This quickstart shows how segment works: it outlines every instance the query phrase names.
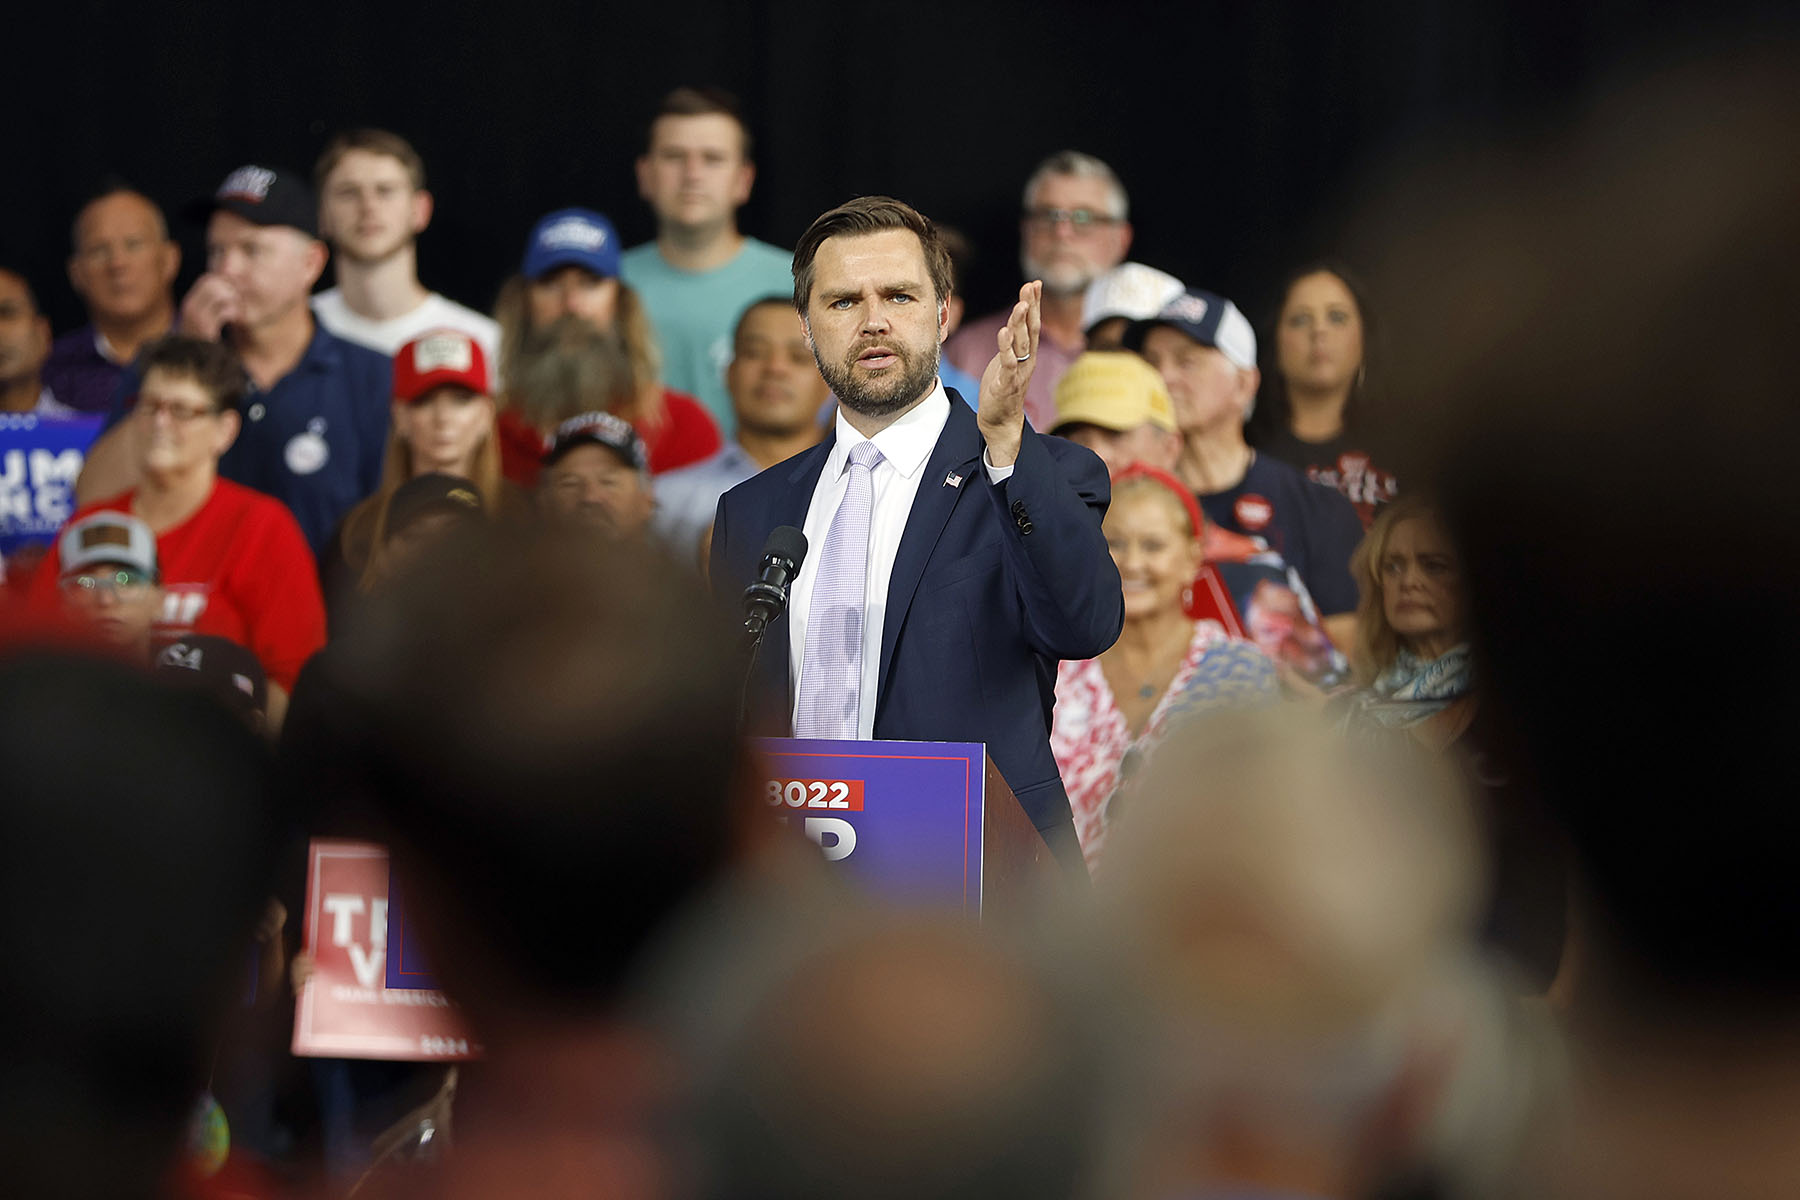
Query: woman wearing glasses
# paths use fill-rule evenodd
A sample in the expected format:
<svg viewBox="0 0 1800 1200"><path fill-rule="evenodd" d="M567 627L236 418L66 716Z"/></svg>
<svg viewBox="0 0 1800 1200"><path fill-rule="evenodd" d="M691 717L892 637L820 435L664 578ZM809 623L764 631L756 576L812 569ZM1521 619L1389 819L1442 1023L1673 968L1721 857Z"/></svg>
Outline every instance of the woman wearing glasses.
<svg viewBox="0 0 1800 1200"><path fill-rule="evenodd" d="M128 445L142 472L136 489L76 512L74 522L102 510L130 513L155 533L164 596L156 635L165 640L196 632L221 636L251 648L269 676L269 726L277 728L300 665L324 642L324 612L314 562L295 519L279 501L218 477L217 462L238 434L245 376L232 351L222 344L173 334L146 347L136 364L142 384L128 419ZM59 604L59 581L64 573L58 551L52 552L31 580L31 603L45 612Z"/></svg>

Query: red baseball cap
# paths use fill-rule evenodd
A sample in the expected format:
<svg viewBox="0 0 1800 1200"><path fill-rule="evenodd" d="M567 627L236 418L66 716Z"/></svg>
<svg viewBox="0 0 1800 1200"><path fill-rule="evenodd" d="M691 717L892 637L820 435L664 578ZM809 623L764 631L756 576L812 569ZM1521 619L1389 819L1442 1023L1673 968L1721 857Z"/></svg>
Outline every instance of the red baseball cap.
<svg viewBox="0 0 1800 1200"><path fill-rule="evenodd" d="M415 403L433 389L448 385L460 386L482 395L491 394L489 369L481 346L471 337L457 330L441 329L429 332L403 345L394 357L393 397L404 403Z"/></svg>

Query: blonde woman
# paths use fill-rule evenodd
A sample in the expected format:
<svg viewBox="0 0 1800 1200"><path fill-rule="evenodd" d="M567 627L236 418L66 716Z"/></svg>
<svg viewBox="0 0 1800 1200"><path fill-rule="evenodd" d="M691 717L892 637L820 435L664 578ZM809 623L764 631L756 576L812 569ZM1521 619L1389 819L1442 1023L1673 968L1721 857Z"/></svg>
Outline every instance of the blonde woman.
<svg viewBox="0 0 1800 1200"><path fill-rule="evenodd" d="M367 587L372 548L384 543L389 509L394 493L409 480L432 472L453 475L471 480L491 505L503 499L500 451L488 364L479 344L466 334L448 329L430 332L402 346L395 358L392 417L380 483L376 491L350 512L341 527L325 574L334 602L351 586Z"/></svg>
<svg viewBox="0 0 1800 1200"><path fill-rule="evenodd" d="M1358 689L1346 698L1346 724L1351 728L1405 729L1425 744L1441 749L1460 738L1474 718L1475 700L1460 561L1438 517L1427 501L1408 497L1382 508L1351 562L1360 593L1352 665Z"/></svg>

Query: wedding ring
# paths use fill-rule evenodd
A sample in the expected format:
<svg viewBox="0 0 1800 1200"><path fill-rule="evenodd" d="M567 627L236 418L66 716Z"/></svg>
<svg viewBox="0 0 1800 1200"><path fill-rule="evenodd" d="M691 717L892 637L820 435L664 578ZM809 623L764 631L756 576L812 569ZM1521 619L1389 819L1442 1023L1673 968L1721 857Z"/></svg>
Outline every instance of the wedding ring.
<svg viewBox="0 0 1800 1200"><path fill-rule="evenodd" d="M1015 361L1021 363L1029 360L1032 356L1029 354L1022 356L1015 356Z"/></svg>

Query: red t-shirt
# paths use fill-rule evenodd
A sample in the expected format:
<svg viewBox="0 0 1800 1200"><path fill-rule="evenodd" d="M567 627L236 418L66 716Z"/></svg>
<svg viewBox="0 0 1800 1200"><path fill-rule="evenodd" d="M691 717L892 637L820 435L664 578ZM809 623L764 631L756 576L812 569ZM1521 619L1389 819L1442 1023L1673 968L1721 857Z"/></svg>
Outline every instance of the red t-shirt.
<svg viewBox="0 0 1800 1200"><path fill-rule="evenodd" d="M154 631L159 642L194 633L223 636L254 651L271 681L290 691L303 663L325 643L325 614L314 559L295 519L283 504L259 492L220 478L205 503L186 521L157 535L157 551L165 597L163 614ZM29 604L41 612L59 606L60 546L51 549L30 585ZM79 509L71 521L100 510L131 512L132 492Z"/></svg>
<svg viewBox="0 0 1800 1200"><path fill-rule="evenodd" d="M722 447L721 433L711 416L697 400L683 393L665 389L662 394L664 419L653 427L638 421L633 427L645 442L650 474L658 474L708 458ZM511 410L500 412L497 421L504 477L521 486L535 487L547 440Z"/></svg>

